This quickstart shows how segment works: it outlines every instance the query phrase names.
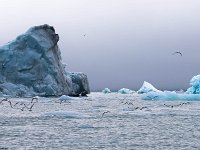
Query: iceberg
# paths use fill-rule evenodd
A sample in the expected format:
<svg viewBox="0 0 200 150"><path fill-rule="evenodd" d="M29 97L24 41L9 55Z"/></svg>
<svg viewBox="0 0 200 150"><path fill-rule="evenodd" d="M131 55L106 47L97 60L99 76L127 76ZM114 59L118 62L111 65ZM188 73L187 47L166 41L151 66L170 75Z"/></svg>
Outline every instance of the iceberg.
<svg viewBox="0 0 200 150"><path fill-rule="evenodd" d="M108 88L103 89L102 91L104 94L111 93L111 90Z"/></svg>
<svg viewBox="0 0 200 150"><path fill-rule="evenodd" d="M43 96L57 96L66 95L77 96L82 93L86 94L90 94L89 84L87 76L83 73L72 73L66 70L66 65L62 64L61 54L60 50L58 46L59 36L55 33L55 29L51 26L47 25L42 25L40 26L35 26L31 28L26 32L24 34L20 35L14 40L5 45L0 47L0 95L9 95L13 97L18 97Z"/></svg>
<svg viewBox="0 0 200 150"><path fill-rule="evenodd" d="M154 87L154 86L149 83L145 81L144 82L142 86L137 92L137 93L141 94L151 92L163 92L159 90Z"/></svg>
<svg viewBox="0 0 200 150"><path fill-rule="evenodd" d="M123 88L119 90L118 93L123 94L131 94L135 92L135 91L125 88Z"/></svg>
<svg viewBox="0 0 200 150"><path fill-rule="evenodd" d="M190 81L190 85L193 87L188 88L186 92L188 94L200 94L200 75L198 75L194 76Z"/></svg>
<svg viewBox="0 0 200 150"><path fill-rule="evenodd" d="M142 87L139 91L138 93L142 93L141 96L142 99L145 100L171 100L169 101L177 100L194 101L199 101L200 99L200 94L199 90L200 84L200 75L196 75L198 76L195 76L191 79L190 84L193 86L189 88L188 89L184 94L184 92L183 90L177 91L161 91L154 88L150 83L144 82L143 86Z"/></svg>

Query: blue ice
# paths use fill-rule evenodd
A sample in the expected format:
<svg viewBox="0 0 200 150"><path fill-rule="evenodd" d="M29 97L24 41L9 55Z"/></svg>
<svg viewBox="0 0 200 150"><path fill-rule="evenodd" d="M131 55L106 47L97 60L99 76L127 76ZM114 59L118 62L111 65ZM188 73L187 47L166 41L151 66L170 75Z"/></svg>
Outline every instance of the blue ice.
<svg viewBox="0 0 200 150"><path fill-rule="evenodd" d="M131 94L135 92L135 91L125 88L123 88L119 90L118 93L123 94Z"/></svg>
<svg viewBox="0 0 200 150"><path fill-rule="evenodd" d="M152 85L149 83L144 81L144 82L142 86L138 92L140 95L141 93L141 98L145 100L180 100L195 101L199 101L200 99L200 75L196 75L198 76L194 76L190 81L190 84L193 86L189 88L188 89L185 93L181 91L177 92L173 91L164 91L164 92L157 89Z"/></svg>
<svg viewBox="0 0 200 150"><path fill-rule="evenodd" d="M108 88L103 89L102 91L104 94L111 93L111 90Z"/></svg>
<svg viewBox="0 0 200 150"><path fill-rule="evenodd" d="M190 81L190 85L193 87L188 88L186 92L188 94L200 94L200 75L198 75L194 76Z"/></svg>
<svg viewBox="0 0 200 150"><path fill-rule="evenodd" d="M145 93L141 95L142 99L147 100L181 100L192 101L196 101L200 100L200 94L184 94L186 93L181 94L177 93L174 91L166 91L162 92L151 92Z"/></svg>

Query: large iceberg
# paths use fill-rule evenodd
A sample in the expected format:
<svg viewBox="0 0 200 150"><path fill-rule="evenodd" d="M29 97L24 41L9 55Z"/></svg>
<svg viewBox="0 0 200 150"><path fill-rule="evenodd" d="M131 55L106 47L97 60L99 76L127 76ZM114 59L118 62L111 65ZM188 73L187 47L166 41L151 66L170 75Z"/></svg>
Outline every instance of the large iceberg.
<svg viewBox="0 0 200 150"><path fill-rule="evenodd" d="M191 94L200 94L200 75L198 75L194 76L190 81L190 85L193 87L188 88L186 92L186 93Z"/></svg>
<svg viewBox="0 0 200 150"><path fill-rule="evenodd" d="M61 53L57 44L59 40L59 36L55 32L55 30L52 26L46 25L31 27L27 32L19 36L14 40L5 45L0 47L0 95L6 95L23 97L39 95L40 96L50 96L71 95L76 96L82 93L86 94L90 93L89 85L87 77L84 73L72 73L67 71L61 60Z"/></svg>
<svg viewBox="0 0 200 150"><path fill-rule="evenodd" d="M142 86L137 92L140 94L151 92L163 92L157 89L152 85L149 83L145 81L144 82Z"/></svg>

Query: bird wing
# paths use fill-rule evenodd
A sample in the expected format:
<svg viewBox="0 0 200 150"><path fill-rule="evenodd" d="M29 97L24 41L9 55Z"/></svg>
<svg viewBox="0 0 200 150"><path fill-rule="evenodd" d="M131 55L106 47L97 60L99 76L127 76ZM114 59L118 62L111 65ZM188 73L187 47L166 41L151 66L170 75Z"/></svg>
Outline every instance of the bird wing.
<svg viewBox="0 0 200 150"><path fill-rule="evenodd" d="M180 54L182 57L182 53L177 51L177 52L172 53L172 55L176 54Z"/></svg>

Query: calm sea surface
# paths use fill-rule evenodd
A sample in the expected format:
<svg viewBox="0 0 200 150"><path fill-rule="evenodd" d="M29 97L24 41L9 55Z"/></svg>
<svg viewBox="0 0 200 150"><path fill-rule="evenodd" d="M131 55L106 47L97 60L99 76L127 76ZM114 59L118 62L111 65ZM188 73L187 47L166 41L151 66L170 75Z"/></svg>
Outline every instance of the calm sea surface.
<svg viewBox="0 0 200 150"><path fill-rule="evenodd" d="M10 99L12 105L16 105L11 108L9 102L2 102L0 105L0 149L11 149L16 150L20 149L35 150L53 149L58 150L75 150L79 149L88 150L102 149L111 150L117 149L122 150L145 150L143 149L151 150L175 150L179 149L192 150L200 150L200 101L191 101L187 103L187 101L144 101L136 94L129 95L93 93L88 96L90 97L80 98L75 98L62 103L56 98L40 98L38 102L32 108L32 112L27 109L34 103L30 104L31 98L22 99L18 98L14 99ZM26 105L28 108L22 108Z"/></svg>

